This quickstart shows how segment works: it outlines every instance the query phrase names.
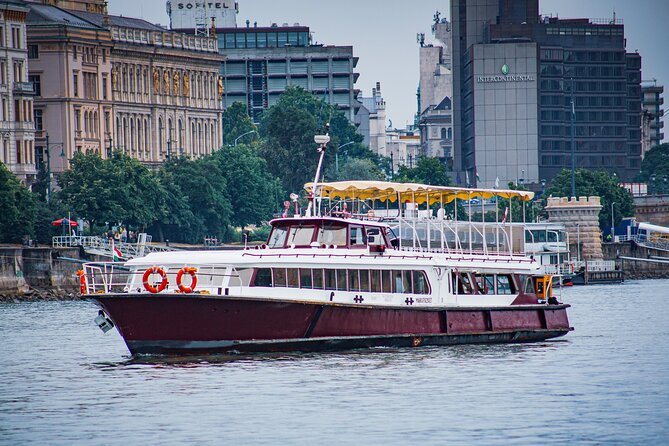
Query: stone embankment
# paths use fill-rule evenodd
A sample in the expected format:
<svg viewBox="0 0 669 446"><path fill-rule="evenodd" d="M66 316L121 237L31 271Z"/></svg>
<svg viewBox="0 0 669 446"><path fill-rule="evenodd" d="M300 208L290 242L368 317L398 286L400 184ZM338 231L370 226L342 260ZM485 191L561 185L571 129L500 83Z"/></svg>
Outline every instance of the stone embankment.
<svg viewBox="0 0 669 446"><path fill-rule="evenodd" d="M616 260L618 267L624 271L624 276L626 280L646 279L665 278L669 278L669 253L665 251L654 249L639 245L633 241L627 241L616 243L602 243L602 249L605 259L612 260Z"/></svg>

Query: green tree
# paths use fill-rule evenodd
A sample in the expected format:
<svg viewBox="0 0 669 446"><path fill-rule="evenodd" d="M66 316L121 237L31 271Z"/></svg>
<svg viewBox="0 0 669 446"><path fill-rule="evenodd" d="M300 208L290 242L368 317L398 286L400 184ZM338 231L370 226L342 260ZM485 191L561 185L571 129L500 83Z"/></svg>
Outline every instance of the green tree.
<svg viewBox="0 0 669 446"><path fill-rule="evenodd" d="M602 208L599 215L599 225L602 230L611 227L611 203L614 203L614 211L615 225L619 224L623 217L629 217L634 215L634 203L631 194L619 185L617 178L604 171L596 171L584 169L576 169L575 175L576 196L600 196ZM567 197L571 196L571 171L565 168L552 180L550 187L546 189L544 196Z"/></svg>
<svg viewBox="0 0 669 446"><path fill-rule="evenodd" d="M159 237L163 237L172 240L194 243L201 243L204 236L215 236L225 240L229 233L229 227L231 220L231 208L227 181L218 161L212 155L193 161L183 158L166 163L159 175L164 186L169 183L169 193L166 201L168 205L168 211L160 220L161 225L157 228Z"/></svg>
<svg viewBox="0 0 669 446"><path fill-rule="evenodd" d="M450 186L452 183L445 166L438 158L430 157L420 157L415 168L410 168L406 166L400 166L394 180L398 182L411 182L437 186Z"/></svg>
<svg viewBox="0 0 669 446"><path fill-rule="evenodd" d="M653 147L646 153L641 164L641 170L638 177L639 180L648 183L650 193L669 193L669 143L665 143Z"/></svg>
<svg viewBox="0 0 669 446"><path fill-rule="evenodd" d="M258 129L249 116L245 105L240 102L234 102L222 113L223 131L224 145L234 145L235 139L249 132L256 132L242 138L244 142L251 142L258 137Z"/></svg>
<svg viewBox="0 0 669 446"><path fill-rule="evenodd" d="M352 158L340 164L339 172L336 178L338 181L351 180L384 180L384 174L372 160L363 158Z"/></svg>
<svg viewBox="0 0 669 446"><path fill-rule="evenodd" d="M71 169L59 175L58 182L61 188L57 196L62 202L66 209L73 211L77 215L88 220L92 227L103 222L121 222L139 227L149 225L163 216L166 211L165 200L165 191L155 175L138 161L117 151L111 159L104 160L96 153L76 153L71 162Z"/></svg>
<svg viewBox="0 0 669 446"><path fill-rule="evenodd" d="M280 187L279 181L268 172L265 160L256 153L250 145L240 145L228 147L214 153L213 157L218 162L229 186L229 197L232 209L231 220L232 224L243 228L250 224L258 224L270 217L278 205L277 201Z"/></svg>
<svg viewBox="0 0 669 446"><path fill-rule="evenodd" d="M334 164L334 155L338 146L351 141L360 143L363 139L342 112L320 99L298 87L289 87L281 96L278 102L264 113L261 124L261 134L266 140L260 147L260 153L267 162L270 172L281 180L283 188L288 192L300 192L305 183L313 180L319 157L313 138L317 134L323 134L326 130L325 125L329 123L331 142L325 155L324 165L326 169Z"/></svg>
<svg viewBox="0 0 669 446"><path fill-rule="evenodd" d="M35 223L37 215L37 197L18 181L14 175L8 170L4 164L0 162L0 210L0 243L19 243L25 235L34 236Z"/></svg>

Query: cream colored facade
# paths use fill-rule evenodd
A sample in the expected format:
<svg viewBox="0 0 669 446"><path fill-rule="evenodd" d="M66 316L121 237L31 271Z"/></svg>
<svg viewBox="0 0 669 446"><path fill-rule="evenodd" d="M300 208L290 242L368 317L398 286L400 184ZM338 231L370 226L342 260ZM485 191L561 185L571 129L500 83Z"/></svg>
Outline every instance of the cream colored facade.
<svg viewBox="0 0 669 446"><path fill-rule="evenodd" d="M36 179L37 171L36 164L40 161L35 152L34 140L33 103L34 86L28 80L28 49L26 43L26 16L28 9L22 2L4 1L0 5L0 159L20 180L29 185Z"/></svg>
<svg viewBox="0 0 669 446"><path fill-rule="evenodd" d="M112 149L121 151L147 164L156 164L179 154L196 157L210 153L222 146L221 124L222 106L218 70L223 57L218 54L216 39L191 36L167 31L160 27L141 20L84 11L63 11L48 5L34 4L28 29L28 43L36 46L39 57L30 62L30 75L41 83L41 94L35 98L36 109L41 121L37 141L46 148L48 132L53 172L66 170L74 153L92 151L108 157Z"/></svg>

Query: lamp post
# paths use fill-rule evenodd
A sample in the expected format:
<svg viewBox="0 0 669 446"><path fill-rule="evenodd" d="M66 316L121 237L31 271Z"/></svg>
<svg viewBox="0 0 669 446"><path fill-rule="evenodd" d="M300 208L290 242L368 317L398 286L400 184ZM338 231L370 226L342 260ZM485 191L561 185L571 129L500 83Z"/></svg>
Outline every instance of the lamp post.
<svg viewBox="0 0 669 446"><path fill-rule="evenodd" d="M611 205L611 238L613 242L615 234L614 233L615 229L614 222L614 208L615 202L612 202Z"/></svg>
<svg viewBox="0 0 669 446"><path fill-rule="evenodd" d="M571 196L576 198L575 183L575 122L576 116L575 112L574 89L574 80L575 79L571 78Z"/></svg>
<svg viewBox="0 0 669 446"><path fill-rule="evenodd" d="M238 140L244 136L257 132L255 130L251 130L251 131L246 132L241 135L240 135L236 138L235 138L234 142L234 146L238 146L237 145Z"/></svg>
<svg viewBox="0 0 669 446"><path fill-rule="evenodd" d="M580 242L580 223L576 223L577 231L577 262L580 263L580 253L581 249Z"/></svg>
<svg viewBox="0 0 669 446"><path fill-rule="evenodd" d="M342 148L354 143L355 143L355 141L351 141L349 142L344 144L338 147L337 151L335 152L336 170L337 175L338 173L338 169L339 165L338 160L338 156L339 150L343 149Z"/></svg>
<svg viewBox="0 0 669 446"><path fill-rule="evenodd" d="M656 194L657 193L656 188L656 175L654 174L652 174L650 178L652 183L652 194Z"/></svg>

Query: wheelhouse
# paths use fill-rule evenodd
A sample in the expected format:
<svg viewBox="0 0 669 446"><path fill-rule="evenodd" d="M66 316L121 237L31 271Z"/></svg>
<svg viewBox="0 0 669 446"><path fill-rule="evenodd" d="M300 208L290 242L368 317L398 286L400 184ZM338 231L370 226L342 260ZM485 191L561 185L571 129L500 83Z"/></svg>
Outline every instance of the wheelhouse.
<svg viewBox="0 0 669 446"><path fill-rule="evenodd" d="M356 220L347 220L336 218L297 218L293 219L278 219L270 222L272 229L268 238L267 247L271 249L284 248L307 248L311 247L332 248L365 249L370 245L390 246L390 235L388 227L379 223Z"/></svg>

